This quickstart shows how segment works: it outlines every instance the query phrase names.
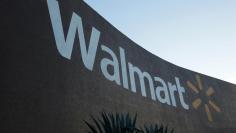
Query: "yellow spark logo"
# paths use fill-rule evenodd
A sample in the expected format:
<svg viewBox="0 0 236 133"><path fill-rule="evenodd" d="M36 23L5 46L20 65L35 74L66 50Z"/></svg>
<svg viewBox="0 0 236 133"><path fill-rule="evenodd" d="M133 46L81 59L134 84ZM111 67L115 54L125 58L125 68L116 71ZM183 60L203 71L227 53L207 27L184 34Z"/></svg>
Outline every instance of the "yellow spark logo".
<svg viewBox="0 0 236 133"><path fill-rule="evenodd" d="M219 113L220 111L221 113L221 109L211 100L208 98L214 94L214 89L211 87L210 87L204 92L201 80L199 75L196 75L197 85L197 87L194 85L189 81L187 81L187 85L191 90L197 94L199 94L199 96L202 96L194 100L192 103L193 108L197 110L203 103L204 105L205 111L208 119L211 123L213 121L212 114L209 107L212 107L212 109Z"/></svg>

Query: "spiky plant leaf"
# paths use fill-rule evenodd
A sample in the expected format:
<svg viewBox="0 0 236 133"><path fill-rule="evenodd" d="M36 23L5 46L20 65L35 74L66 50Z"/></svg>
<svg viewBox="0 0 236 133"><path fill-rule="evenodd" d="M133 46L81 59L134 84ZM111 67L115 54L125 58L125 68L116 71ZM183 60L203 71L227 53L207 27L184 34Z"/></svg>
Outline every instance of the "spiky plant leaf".
<svg viewBox="0 0 236 133"><path fill-rule="evenodd" d="M114 113L116 114L110 113L101 112L100 115L100 117L96 118L95 119L92 115L91 118L92 119L94 124L91 124L86 121L85 122L86 124L89 128L91 133L135 133L136 129L136 127L137 113L133 119L129 114L122 114Z"/></svg>
<svg viewBox="0 0 236 133"><path fill-rule="evenodd" d="M169 129L168 131L168 126L165 126L165 127L162 125L159 127L157 124L153 125L152 124L148 126L146 125L144 125L144 129L143 129L145 133L168 133ZM170 133L174 133L174 131L175 130L171 129Z"/></svg>
<svg viewBox="0 0 236 133"><path fill-rule="evenodd" d="M91 131L88 133L98 133L95 127L87 122L88 121L85 121L86 125L90 128Z"/></svg>
<svg viewBox="0 0 236 133"><path fill-rule="evenodd" d="M91 117L95 124L98 129L99 133L102 133L103 132L101 127L99 123L100 119L96 120L92 115Z"/></svg>

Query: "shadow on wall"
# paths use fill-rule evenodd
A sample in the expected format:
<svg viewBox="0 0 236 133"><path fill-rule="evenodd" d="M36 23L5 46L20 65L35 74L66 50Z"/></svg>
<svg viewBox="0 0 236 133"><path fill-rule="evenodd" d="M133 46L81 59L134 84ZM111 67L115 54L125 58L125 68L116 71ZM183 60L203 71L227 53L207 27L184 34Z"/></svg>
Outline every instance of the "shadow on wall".
<svg viewBox="0 0 236 133"><path fill-rule="evenodd" d="M170 132L167 126L162 126L164 125L159 126L158 124L154 124L141 126L141 128L138 128L136 124L137 120L137 114L133 117L128 114L130 113L124 114L114 113L116 114L111 113L101 112L99 117L95 118L95 117L91 115L91 117L93 124L92 124L87 121L85 121L86 124L89 128L89 133L169 133L174 133L174 131L172 128Z"/></svg>

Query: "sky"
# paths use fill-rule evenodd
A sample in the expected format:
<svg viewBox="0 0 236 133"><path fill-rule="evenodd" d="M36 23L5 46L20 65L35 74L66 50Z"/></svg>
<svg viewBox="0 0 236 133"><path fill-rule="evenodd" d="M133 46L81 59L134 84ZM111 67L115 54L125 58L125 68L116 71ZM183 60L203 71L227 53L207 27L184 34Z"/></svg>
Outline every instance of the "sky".
<svg viewBox="0 0 236 133"><path fill-rule="evenodd" d="M88 4L109 22L124 34L139 45L159 57L177 65L194 71L220 79L236 84L236 0L83 0Z"/></svg>

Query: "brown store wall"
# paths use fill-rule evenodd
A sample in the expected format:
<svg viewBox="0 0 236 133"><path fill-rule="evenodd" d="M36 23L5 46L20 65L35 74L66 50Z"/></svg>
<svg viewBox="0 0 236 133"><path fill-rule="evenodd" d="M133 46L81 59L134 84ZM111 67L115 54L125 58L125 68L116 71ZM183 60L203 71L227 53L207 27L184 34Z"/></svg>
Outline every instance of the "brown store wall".
<svg viewBox="0 0 236 133"><path fill-rule="evenodd" d="M60 0L59 3L64 30L66 35L70 24L72 13L78 14L82 19L86 43L89 43L91 32L93 27L101 32L93 70L91 71L84 66L81 56L78 33L75 38L71 59L67 59L61 55L57 48L49 13L47 1L43 0L31 1L33 0L15 1L2 0L0 3L0 14L2 18L0 22L1 48L2 65L1 66L1 91L0 96L1 106L0 121L1 123L0 132L13 133L71 133L86 132L88 129L82 120L90 120L89 114L98 115L100 111L111 112L128 112L132 114L138 113L138 125L142 125L146 123L162 123L174 128L176 133L232 133L236 132L235 126L236 120L236 96L236 86L232 84L210 77L178 67L159 58L153 55L139 46L116 29L88 6L84 2L77 0ZM147 90L147 97L142 97L138 78L136 74L136 80L137 93L132 93L130 81L128 77L129 89L122 88L123 83L121 78L121 85L117 85L114 81L109 81L104 75L100 67L100 61L104 58L112 59L109 54L101 50L101 44L109 47L116 55L120 64L120 59L119 46L125 50L126 60L126 65L130 62L141 70L149 73L153 78L156 76L160 77L166 82L176 84L175 77L179 78L181 86L185 88L183 95L184 100L189 106L188 111L181 106L178 93L175 93L177 107L175 107L152 100L150 95L149 88L146 80ZM197 95L187 84L187 80L197 87L197 74L200 78L203 88ZM212 116L212 122L208 118L204 106L205 101L208 105ZM196 110L192 104L196 98L201 98L202 103ZM205 97L205 93L210 87L214 88L214 94L209 97ZM215 108L208 103L209 99L216 104ZM154 87L161 86L156 81ZM114 73L110 67L109 72ZM121 76L121 67L119 63Z"/></svg>

